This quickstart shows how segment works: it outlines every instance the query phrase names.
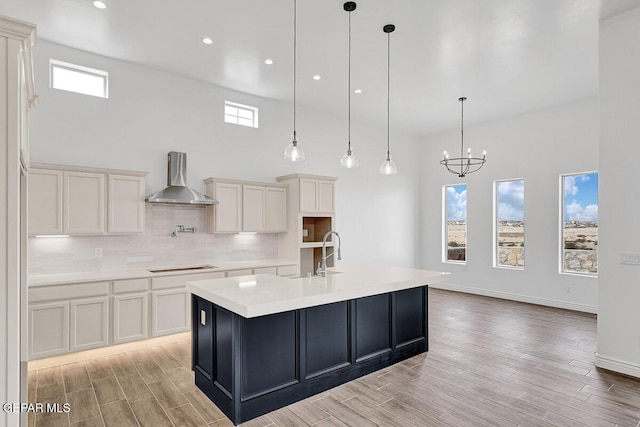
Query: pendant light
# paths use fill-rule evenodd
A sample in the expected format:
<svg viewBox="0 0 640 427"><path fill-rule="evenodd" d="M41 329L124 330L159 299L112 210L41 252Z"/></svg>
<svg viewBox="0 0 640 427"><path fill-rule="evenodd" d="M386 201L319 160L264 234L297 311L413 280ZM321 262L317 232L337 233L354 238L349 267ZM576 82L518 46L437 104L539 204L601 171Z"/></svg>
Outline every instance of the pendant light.
<svg viewBox="0 0 640 427"><path fill-rule="evenodd" d="M443 159L439 162L446 167L449 172L457 175L461 178L480 169L486 163L486 151L483 152L483 158L476 157L472 157L471 151L470 147L467 151L467 156L464 155L464 102L468 99L465 97L461 97L457 100L461 102L461 146L460 157L451 159L445 150L443 154Z"/></svg>
<svg viewBox="0 0 640 427"><path fill-rule="evenodd" d="M293 162L303 161L305 158L305 154L302 148L298 146L298 141L296 129L296 62L297 40L297 7L296 0L293 0L294 19L293 20L293 132L292 141L289 143L284 152L284 159Z"/></svg>
<svg viewBox="0 0 640 427"><path fill-rule="evenodd" d="M353 153L351 146L351 12L356 9L356 2L345 2L343 6L345 11L348 12L348 139L347 150L340 160L340 167L347 168L356 168L359 166L359 162Z"/></svg>
<svg viewBox="0 0 640 427"><path fill-rule="evenodd" d="M383 26L383 30L387 35L387 153L385 161L380 165L380 174L387 175L397 174L397 167L393 161L390 152L390 87L390 33L395 30L395 26L391 24Z"/></svg>

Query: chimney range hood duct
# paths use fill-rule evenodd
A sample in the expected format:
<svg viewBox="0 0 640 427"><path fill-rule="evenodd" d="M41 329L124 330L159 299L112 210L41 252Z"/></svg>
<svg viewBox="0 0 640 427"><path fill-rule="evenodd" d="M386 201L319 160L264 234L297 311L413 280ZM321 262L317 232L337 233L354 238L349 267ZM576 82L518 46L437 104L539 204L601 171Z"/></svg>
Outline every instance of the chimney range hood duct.
<svg viewBox="0 0 640 427"><path fill-rule="evenodd" d="M152 203L189 204L204 205L211 205L218 204L218 201L208 196L186 186L186 154L173 151L168 154L168 186L164 189L146 196L145 201Z"/></svg>

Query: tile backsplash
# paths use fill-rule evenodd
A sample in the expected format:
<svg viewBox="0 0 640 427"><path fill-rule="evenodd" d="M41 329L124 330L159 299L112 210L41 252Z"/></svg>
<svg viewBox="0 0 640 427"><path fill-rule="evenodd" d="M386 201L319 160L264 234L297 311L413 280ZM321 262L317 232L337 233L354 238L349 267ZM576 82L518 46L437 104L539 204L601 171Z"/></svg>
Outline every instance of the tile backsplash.
<svg viewBox="0 0 640 427"><path fill-rule="evenodd" d="M267 259L278 258L278 234L239 235L235 234L209 234L206 230L206 208L202 206L151 204L146 204L146 224L144 233L135 235L117 236L84 236L49 238L30 237L28 245L29 253L29 274L33 275L118 270L177 265ZM179 237L172 237L171 234L177 224L187 227L196 227L196 233L180 233ZM101 251L101 257L95 256Z"/></svg>

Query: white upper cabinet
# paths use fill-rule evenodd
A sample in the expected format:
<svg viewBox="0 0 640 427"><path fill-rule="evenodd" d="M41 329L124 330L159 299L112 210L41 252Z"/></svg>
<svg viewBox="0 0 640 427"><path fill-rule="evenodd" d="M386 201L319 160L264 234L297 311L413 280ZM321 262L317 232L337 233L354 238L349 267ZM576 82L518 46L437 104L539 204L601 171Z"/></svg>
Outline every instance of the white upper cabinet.
<svg viewBox="0 0 640 427"><path fill-rule="evenodd" d="M294 206L300 207L295 211L306 213L335 213L335 181L338 179L333 177L310 175L294 174L285 176L277 177L278 182L289 183L290 189L292 193L297 193L298 200L292 202L300 202Z"/></svg>
<svg viewBox="0 0 640 427"><path fill-rule="evenodd" d="M306 179L302 178L300 181L300 211L307 212L318 212L318 180L312 179Z"/></svg>
<svg viewBox="0 0 640 427"><path fill-rule="evenodd" d="M287 232L287 188L269 187L265 187L265 231L272 232Z"/></svg>
<svg viewBox="0 0 640 427"><path fill-rule="evenodd" d="M62 194L63 172L58 170L36 169L32 169L29 174L28 179L28 219L29 233L35 235L55 235L63 234L63 205Z"/></svg>
<svg viewBox="0 0 640 427"><path fill-rule="evenodd" d="M64 229L66 233L75 235L84 234L103 234L105 231L105 178L104 174L77 172L64 172L63 177L63 207Z"/></svg>
<svg viewBox="0 0 640 427"><path fill-rule="evenodd" d="M321 212L333 213L335 211L334 202L334 182L332 181L318 180L318 211Z"/></svg>
<svg viewBox="0 0 640 427"><path fill-rule="evenodd" d="M33 163L29 173L28 188L28 235L54 235L58 234L81 235L120 234L139 233L144 231L144 177L147 173L123 171L112 173L106 170L57 165L39 164Z"/></svg>
<svg viewBox="0 0 640 427"><path fill-rule="evenodd" d="M221 233L255 232L266 233L273 233L286 232L287 218L287 185L234 180L209 178L204 181L207 185L207 195L215 198L219 203L213 207L208 207L208 232Z"/></svg>
<svg viewBox="0 0 640 427"><path fill-rule="evenodd" d="M243 231L252 231L261 232L265 231L265 187L253 185L243 185L243 203L242 207L243 219Z"/></svg>
<svg viewBox="0 0 640 427"><path fill-rule="evenodd" d="M214 197L219 203L214 206L215 228L215 232L242 232L242 185L232 183L216 182L214 185Z"/></svg>
<svg viewBox="0 0 640 427"><path fill-rule="evenodd" d="M108 180L108 233L139 233L144 231L145 219L145 206L143 202L145 188L144 177L110 174Z"/></svg>

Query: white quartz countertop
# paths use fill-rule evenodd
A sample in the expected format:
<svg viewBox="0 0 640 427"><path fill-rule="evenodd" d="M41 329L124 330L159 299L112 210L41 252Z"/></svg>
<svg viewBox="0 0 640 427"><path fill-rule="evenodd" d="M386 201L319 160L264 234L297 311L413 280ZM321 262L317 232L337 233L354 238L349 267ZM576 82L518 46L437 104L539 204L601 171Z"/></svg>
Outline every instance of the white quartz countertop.
<svg viewBox="0 0 640 427"><path fill-rule="evenodd" d="M444 281L450 277L450 273L408 268L372 265L373 266L341 266L336 269L329 269L328 277L296 278L286 278L265 274L187 282L187 288L190 292L246 318L255 317L363 297L412 288Z"/></svg>
<svg viewBox="0 0 640 427"><path fill-rule="evenodd" d="M156 278L166 276L172 276L188 274L203 274L227 271L268 267L274 267L297 264L297 261L287 260L278 260L270 259L268 260L255 260L241 261L219 262L214 261L198 264L201 265L211 265L216 268L211 268L196 270L184 270L153 273L148 270L151 268L145 268L110 271L98 271L56 274L32 275L28 277L28 286L44 286L77 283L103 281L121 280L141 278ZM155 268L174 268L187 267L189 266L176 265L172 266L158 266Z"/></svg>

